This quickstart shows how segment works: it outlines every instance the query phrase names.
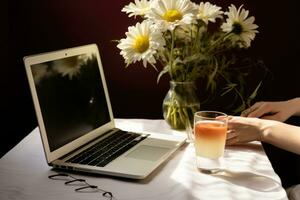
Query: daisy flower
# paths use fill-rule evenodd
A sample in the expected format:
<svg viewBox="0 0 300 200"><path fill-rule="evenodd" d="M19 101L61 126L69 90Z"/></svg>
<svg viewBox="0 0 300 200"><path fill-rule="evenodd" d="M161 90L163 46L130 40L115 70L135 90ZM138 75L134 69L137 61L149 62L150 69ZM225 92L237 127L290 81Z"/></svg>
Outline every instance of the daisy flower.
<svg viewBox="0 0 300 200"><path fill-rule="evenodd" d="M154 21L157 22L162 23L165 30L174 30L175 26L181 25L190 24L195 20L196 8L193 3L189 0L157 0L150 4L151 11L145 16Z"/></svg>
<svg viewBox="0 0 300 200"><path fill-rule="evenodd" d="M241 5L237 11L237 8L233 5L232 4L229 8L229 12L224 13L228 16L225 23L223 23L221 27L224 32L232 33L233 34L231 37L232 41L236 42L238 43L240 47L250 47L251 40L255 39L255 34L259 32L256 30L258 27L254 22L255 18L252 16L248 18L249 11L242 9Z"/></svg>
<svg viewBox="0 0 300 200"><path fill-rule="evenodd" d="M48 70L47 69L48 65L46 64L35 64L37 65L33 65L32 70L32 72L35 84L37 84L38 85L40 81L46 77L49 77L51 74L52 73Z"/></svg>
<svg viewBox="0 0 300 200"><path fill-rule="evenodd" d="M93 56L97 57L96 56L95 54L93 55L92 53L87 53L85 54L79 55L77 58L79 65L82 65L86 64L89 59L92 59Z"/></svg>
<svg viewBox="0 0 300 200"><path fill-rule="evenodd" d="M198 19L203 20L207 25L209 21L211 22L215 22L216 18L222 18L223 11L221 11L221 7L219 7L208 2L203 3L202 1L199 6L197 5L196 5L198 9L197 18Z"/></svg>
<svg viewBox="0 0 300 200"><path fill-rule="evenodd" d="M153 67L156 62L154 55L165 45L165 41L163 37L161 32L156 29L152 28L152 23L148 20L146 20L141 23L138 23L134 26L129 27L126 33L126 38L120 40L120 42L117 46L121 51L120 53L124 58L127 65L134 63L142 60L144 67L147 67L147 63L150 63Z"/></svg>
<svg viewBox="0 0 300 200"><path fill-rule="evenodd" d="M80 72L81 66L88 60L87 55L83 55L79 56L75 56L59 60L53 62L53 70L57 71L59 73L63 76L68 76L70 80L72 80L74 76L75 78Z"/></svg>
<svg viewBox="0 0 300 200"><path fill-rule="evenodd" d="M133 16L135 17L139 15L140 16L145 16L143 15L147 14L150 9L150 2L147 0L135 0L135 3L132 3L132 2L128 5L125 6L121 11L126 13L130 15L127 16L131 17Z"/></svg>

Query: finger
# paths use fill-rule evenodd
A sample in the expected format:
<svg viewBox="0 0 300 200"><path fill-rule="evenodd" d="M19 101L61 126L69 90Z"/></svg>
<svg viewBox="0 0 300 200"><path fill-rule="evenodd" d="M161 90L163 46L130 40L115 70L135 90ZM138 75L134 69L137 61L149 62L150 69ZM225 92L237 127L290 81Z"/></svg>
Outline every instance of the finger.
<svg viewBox="0 0 300 200"><path fill-rule="evenodd" d="M266 103L267 102L259 101L261 102L257 102L251 106L252 110L254 110L260 107Z"/></svg>
<svg viewBox="0 0 300 200"><path fill-rule="evenodd" d="M237 137L237 133L235 132L236 131L231 130L227 131L226 138L226 139L230 139L236 137Z"/></svg>
<svg viewBox="0 0 300 200"><path fill-rule="evenodd" d="M238 143L239 142L238 137L234 137L232 138L231 138L227 140L226 141L226 145L233 145Z"/></svg>
<svg viewBox="0 0 300 200"><path fill-rule="evenodd" d="M228 117L228 121L233 119L234 116L230 115Z"/></svg>
<svg viewBox="0 0 300 200"><path fill-rule="evenodd" d="M248 114L248 117L255 117L259 118L272 111L271 109L272 109L268 104L264 104L260 106L260 107Z"/></svg>
<svg viewBox="0 0 300 200"><path fill-rule="evenodd" d="M219 120L225 120L227 118L228 120L228 116L217 116L216 119Z"/></svg>
<svg viewBox="0 0 300 200"><path fill-rule="evenodd" d="M233 130L237 128L237 125L238 127L240 123L240 119L244 117L241 117L231 116L229 120L228 119L228 123L227 126L228 130Z"/></svg>
<svg viewBox="0 0 300 200"><path fill-rule="evenodd" d="M251 107L247 109L243 111L242 111L240 116L245 117L249 116L248 115L251 111Z"/></svg>
<svg viewBox="0 0 300 200"><path fill-rule="evenodd" d="M283 120L279 113L274 113L276 114L271 114L265 115L262 117L260 118L264 119L273 120L280 121L284 121L284 118Z"/></svg>
<svg viewBox="0 0 300 200"><path fill-rule="evenodd" d="M243 117L248 117L248 115L257 109L265 103L263 102L258 102L256 103L247 109L242 112L241 115Z"/></svg>
<svg viewBox="0 0 300 200"><path fill-rule="evenodd" d="M252 112L256 109L258 108L249 107L248 109L244 110L241 114L242 117L246 117Z"/></svg>
<svg viewBox="0 0 300 200"><path fill-rule="evenodd" d="M227 128L227 130L233 130L235 126L235 123L230 121L228 121Z"/></svg>

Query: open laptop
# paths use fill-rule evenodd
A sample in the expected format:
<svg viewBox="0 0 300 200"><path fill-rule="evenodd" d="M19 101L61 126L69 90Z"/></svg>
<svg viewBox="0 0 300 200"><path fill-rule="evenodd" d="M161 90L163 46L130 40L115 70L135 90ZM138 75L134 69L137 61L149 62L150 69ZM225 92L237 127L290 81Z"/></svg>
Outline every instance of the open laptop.
<svg viewBox="0 0 300 200"><path fill-rule="evenodd" d="M58 168L118 176L137 179L141 179L146 177L156 168L162 163L185 142L185 138L171 135L134 133L120 130L115 127L112 109L97 45L92 44L83 46L35 55L25 57L24 62L34 104L47 163L51 166Z"/></svg>

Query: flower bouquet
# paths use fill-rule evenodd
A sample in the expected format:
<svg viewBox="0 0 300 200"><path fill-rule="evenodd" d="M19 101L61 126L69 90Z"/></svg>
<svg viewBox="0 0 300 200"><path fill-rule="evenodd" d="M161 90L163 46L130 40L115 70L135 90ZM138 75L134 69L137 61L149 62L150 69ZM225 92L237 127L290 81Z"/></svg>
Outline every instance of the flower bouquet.
<svg viewBox="0 0 300 200"><path fill-rule="evenodd" d="M240 99L241 105L234 111L237 112L246 108L250 102L255 96L260 85L260 82L250 95L243 95L245 83L243 79L243 73L252 67L251 66L238 68L232 66L239 64L236 54L238 50L249 48L257 32L258 25L254 24L255 17L248 17L249 11L245 10L242 5L238 8L234 5L229 6L228 10L224 12L222 8L208 2L197 4L189 0L136 0L125 6L122 11L127 13L131 17L138 17L139 21L135 26L130 26L126 34L126 38L121 39L117 46L121 51L120 53L123 57L127 66L138 61L142 61L145 68L149 63L158 73L157 83L164 74L169 74L170 81L177 82L193 82L199 79L206 83L206 89L213 93L216 91L218 82L225 82L225 87L222 88L222 95L232 92ZM191 110L187 110L187 107L180 107L176 101L176 97L172 97L169 101L164 116L172 128L180 129L185 127L186 122L186 118L192 119L193 112L200 108L197 106Z"/></svg>

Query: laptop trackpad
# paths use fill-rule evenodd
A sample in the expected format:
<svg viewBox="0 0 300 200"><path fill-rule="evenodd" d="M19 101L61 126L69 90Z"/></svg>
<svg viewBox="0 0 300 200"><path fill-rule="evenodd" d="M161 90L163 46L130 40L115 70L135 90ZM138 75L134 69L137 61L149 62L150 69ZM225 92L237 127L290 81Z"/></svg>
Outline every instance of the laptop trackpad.
<svg viewBox="0 0 300 200"><path fill-rule="evenodd" d="M138 147L133 151L126 155L126 157L151 161L155 161L159 159L171 149L169 148L154 146L142 145Z"/></svg>

